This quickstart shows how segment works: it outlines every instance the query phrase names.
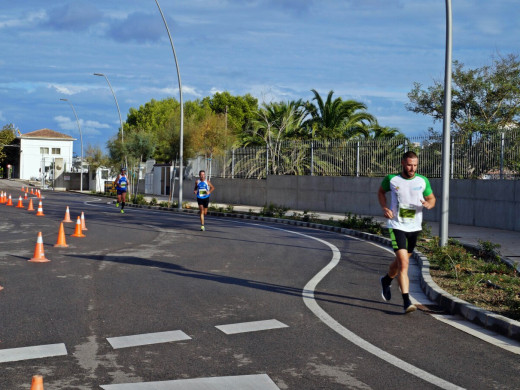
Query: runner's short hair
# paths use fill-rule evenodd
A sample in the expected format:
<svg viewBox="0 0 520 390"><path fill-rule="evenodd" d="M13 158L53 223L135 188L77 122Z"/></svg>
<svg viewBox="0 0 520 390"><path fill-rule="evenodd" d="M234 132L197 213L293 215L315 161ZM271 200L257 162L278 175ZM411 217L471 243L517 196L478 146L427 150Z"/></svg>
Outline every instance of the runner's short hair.
<svg viewBox="0 0 520 390"><path fill-rule="evenodd" d="M199 176L203 171L205 174L205 170L200 170L199 172Z"/></svg>
<svg viewBox="0 0 520 390"><path fill-rule="evenodd" d="M405 160L409 158L418 158L417 154L415 152L411 151L408 151L404 153L402 157L402 160Z"/></svg>

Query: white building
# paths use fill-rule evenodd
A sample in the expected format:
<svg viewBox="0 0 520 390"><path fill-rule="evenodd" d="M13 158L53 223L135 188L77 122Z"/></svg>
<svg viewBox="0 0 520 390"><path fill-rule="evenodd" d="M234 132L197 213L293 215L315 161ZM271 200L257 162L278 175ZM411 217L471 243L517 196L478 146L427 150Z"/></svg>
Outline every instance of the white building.
<svg viewBox="0 0 520 390"><path fill-rule="evenodd" d="M73 142L76 138L48 129L41 129L19 136L20 144L19 178L27 180L41 180L42 172L46 179L50 179L52 174L72 171Z"/></svg>

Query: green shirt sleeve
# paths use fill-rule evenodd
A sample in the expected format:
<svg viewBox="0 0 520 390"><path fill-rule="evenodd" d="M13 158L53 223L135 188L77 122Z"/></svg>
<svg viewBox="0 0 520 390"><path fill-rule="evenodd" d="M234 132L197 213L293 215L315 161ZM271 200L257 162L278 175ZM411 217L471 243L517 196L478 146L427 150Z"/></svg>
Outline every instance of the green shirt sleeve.
<svg viewBox="0 0 520 390"><path fill-rule="evenodd" d="M385 192L391 191L390 190L390 180L393 175L387 175L383 180L381 184L381 186Z"/></svg>
<svg viewBox="0 0 520 390"><path fill-rule="evenodd" d="M433 192L429 181L426 177L422 176L425 182L425 190L423 192L423 196L425 197L431 195Z"/></svg>

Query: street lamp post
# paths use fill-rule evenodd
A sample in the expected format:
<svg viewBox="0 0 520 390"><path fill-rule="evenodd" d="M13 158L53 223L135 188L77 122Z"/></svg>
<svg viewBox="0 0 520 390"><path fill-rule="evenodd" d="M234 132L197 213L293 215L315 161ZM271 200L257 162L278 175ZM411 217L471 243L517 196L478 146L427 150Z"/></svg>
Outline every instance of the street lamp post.
<svg viewBox="0 0 520 390"><path fill-rule="evenodd" d="M443 131L442 164L442 190L441 213L441 219L439 237L440 235L440 245L445 246L448 241L449 211L449 191L450 169L450 142L451 136L450 132L451 126L451 105L452 61L452 21L451 0L446 0L446 37L445 62L444 106Z"/></svg>
<svg viewBox="0 0 520 390"><path fill-rule="evenodd" d="M121 130L121 139L122 145L124 142L124 132L122 118L120 110L116 96L109 80L105 74L101 73L94 73L93 75L97 76L101 76L104 77L113 95L116 105L119 117L120 124Z"/></svg>
<svg viewBox="0 0 520 390"><path fill-rule="evenodd" d="M166 20L159 4L158 0L155 0L156 3L162 18L165 25L170 42L176 66L178 80L180 100L180 149L179 153L180 157L179 170L179 194L178 209L181 210L182 208L183 177L183 107L182 88L180 72L176 54L171 35Z"/></svg>
<svg viewBox="0 0 520 390"><path fill-rule="evenodd" d="M64 98L60 98L61 102L62 101L68 102L72 109L76 118L77 124L79 131L80 135L81 153L80 176L80 190L82 193L83 189L83 146L82 133L79 120L73 105L72 104L69 100Z"/></svg>
<svg viewBox="0 0 520 390"><path fill-rule="evenodd" d="M101 73L95 73L92 75L104 77L111 91L115 101L119 117L121 132L121 141L123 148L123 152L124 150L124 131L122 118L120 110L116 96L109 80L105 74ZM127 168L128 170L128 165L126 157L126 154L125 154L123 163Z"/></svg>

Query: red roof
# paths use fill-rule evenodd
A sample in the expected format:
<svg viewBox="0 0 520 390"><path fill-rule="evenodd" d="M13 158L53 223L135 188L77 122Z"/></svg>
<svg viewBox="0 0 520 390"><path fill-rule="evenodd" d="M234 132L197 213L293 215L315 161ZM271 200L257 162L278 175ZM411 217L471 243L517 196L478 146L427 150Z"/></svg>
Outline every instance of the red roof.
<svg viewBox="0 0 520 390"><path fill-rule="evenodd" d="M54 139L75 140L74 138L70 136L53 130L47 129L41 129L28 133L26 133L20 136L20 138L37 138Z"/></svg>

